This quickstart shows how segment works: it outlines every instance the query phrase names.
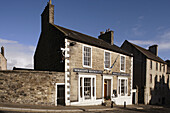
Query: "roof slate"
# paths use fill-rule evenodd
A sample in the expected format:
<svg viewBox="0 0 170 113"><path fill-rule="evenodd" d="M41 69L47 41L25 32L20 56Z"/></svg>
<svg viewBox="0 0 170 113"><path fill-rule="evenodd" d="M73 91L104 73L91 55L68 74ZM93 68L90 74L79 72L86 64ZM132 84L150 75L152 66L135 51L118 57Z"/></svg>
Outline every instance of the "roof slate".
<svg viewBox="0 0 170 113"><path fill-rule="evenodd" d="M165 61L160 58L160 57L153 54L153 53L148 50L141 47L130 42L126 40L128 42L134 47L140 51L142 53L148 58L162 63L167 63Z"/></svg>
<svg viewBox="0 0 170 113"><path fill-rule="evenodd" d="M117 46L116 45L112 45L100 39L95 38L91 36L89 36L85 34L83 34L79 32L68 29L57 25L52 25L54 26L59 30L64 33L67 37L69 39L73 40L87 44L99 47L105 49L116 52L124 54L130 56L131 56L133 55L123 50Z"/></svg>

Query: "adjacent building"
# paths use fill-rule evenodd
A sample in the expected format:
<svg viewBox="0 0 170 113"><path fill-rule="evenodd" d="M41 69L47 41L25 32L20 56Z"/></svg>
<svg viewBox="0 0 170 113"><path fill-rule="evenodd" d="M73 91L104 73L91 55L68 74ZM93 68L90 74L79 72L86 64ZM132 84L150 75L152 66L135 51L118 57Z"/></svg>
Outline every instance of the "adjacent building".
<svg viewBox="0 0 170 113"><path fill-rule="evenodd" d="M123 105L125 101L127 105L128 104L132 104L132 92L133 64L133 57L131 53L126 52L114 44L114 32L108 29L106 32L101 32L98 39L79 32L68 29L54 24L54 5L52 5L50 1L45 8L41 16L42 26L42 30L34 56L34 66L35 70L45 70L52 71L65 72L64 83L56 83L56 105L60 104L65 105L98 105L103 103L107 100L112 100L118 105Z"/></svg>
<svg viewBox="0 0 170 113"><path fill-rule="evenodd" d="M134 44L126 40L122 45L121 47L124 51L125 50L130 53L133 53L133 75L134 73L133 80L133 88L137 88L138 90L138 101L139 103L150 104L166 104L169 97L168 96L169 89L168 85L169 83L167 73L167 63L158 56L158 46L156 45L150 46L148 50Z"/></svg>
<svg viewBox="0 0 170 113"><path fill-rule="evenodd" d="M2 45L1 49L0 58L0 70L7 70L7 59L5 57L4 51L4 47Z"/></svg>

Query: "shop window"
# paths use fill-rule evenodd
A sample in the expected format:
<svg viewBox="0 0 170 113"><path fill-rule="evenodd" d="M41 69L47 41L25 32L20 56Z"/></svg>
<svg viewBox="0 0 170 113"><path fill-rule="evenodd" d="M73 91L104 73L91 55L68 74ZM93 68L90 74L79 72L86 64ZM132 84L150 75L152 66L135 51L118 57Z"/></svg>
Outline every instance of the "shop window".
<svg viewBox="0 0 170 113"><path fill-rule="evenodd" d="M91 78L84 78L84 95L85 99L90 99L91 97Z"/></svg>
<svg viewBox="0 0 170 113"><path fill-rule="evenodd" d="M86 77L82 76L81 78L80 76L80 80L79 78L80 82L79 86L80 90L78 91L80 91L79 95L80 93L80 98L84 98L85 100L88 99L86 100L91 99L94 97L95 97L95 89L96 87L95 82L95 78L93 77Z"/></svg>
<svg viewBox="0 0 170 113"><path fill-rule="evenodd" d="M83 93L82 88L82 76L80 79L80 96L82 99L82 91Z"/></svg>
<svg viewBox="0 0 170 113"><path fill-rule="evenodd" d="M127 84L128 86L127 79L119 79L118 86L118 94L121 96L125 96L127 93L128 88Z"/></svg>

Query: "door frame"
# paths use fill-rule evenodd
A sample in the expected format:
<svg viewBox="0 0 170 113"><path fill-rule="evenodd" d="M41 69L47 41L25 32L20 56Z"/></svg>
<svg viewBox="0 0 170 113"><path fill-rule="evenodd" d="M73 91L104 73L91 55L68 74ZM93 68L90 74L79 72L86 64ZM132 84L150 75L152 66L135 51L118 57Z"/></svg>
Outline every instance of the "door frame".
<svg viewBox="0 0 170 113"><path fill-rule="evenodd" d="M103 75L103 78L102 83L103 81L102 86L102 93L103 103L104 101L104 80L107 79L111 80L111 90L110 88L111 92L110 91L111 95L110 93L111 97L110 97L112 100L113 88L113 75Z"/></svg>
<svg viewBox="0 0 170 113"><path fill-rule="evenodd" d="M56 83L56 88L55 101L55 106L57 106L57 86L60 85L65 85L65 83ZM65 97L65 96L64 95L64 97Z"/></svg>

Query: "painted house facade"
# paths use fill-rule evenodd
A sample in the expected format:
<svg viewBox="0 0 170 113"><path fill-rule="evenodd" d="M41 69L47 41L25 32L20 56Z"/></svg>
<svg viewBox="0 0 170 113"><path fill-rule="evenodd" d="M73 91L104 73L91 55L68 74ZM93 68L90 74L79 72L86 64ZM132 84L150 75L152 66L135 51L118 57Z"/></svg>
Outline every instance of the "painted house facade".
<svg viewBox="0 0 170 113"><path fill-rule="evenodd" d="M113 43L114 32L109 30L109 28L106 32L102 32L98 38L98 39L81 33L76 31L71 30L54 24L54 5L52 5L50 0L43 12L41 16L42 22L42 30L36 50L34 56L34 66L35 70L45 70L52 71L65 72L64 83L56 83L56 105L60 104L65 105L98 105L103 103L107 100L114 101L118 105L123 105L125 101L127 105L128 104L132 104L132 89L133 67L133 56L127 52L121 49Z"/></svg>
<svg viewBox="0 0 170 113"><path fill-rule="evenodd" d="M0 70L7 70L7 59L5 57L4 51L4 47L2 45L1 49L0 58Z"/></svg>
<svg viewBox="0 0 170 113"><path fill-rule="evenodd" d="M131 53L133 53L134 57L133 62L133 75L134 73L133 80L133 88L138 88L138 101L139 103L150 104L164 104L168 103L168 95L169 89L168 85L169 83L167 73L167 63L159 57L158 56L158 46L156 45L150 46L148 50L145 49L130 42L126 40L122 45L121 48Z"/></svg>

